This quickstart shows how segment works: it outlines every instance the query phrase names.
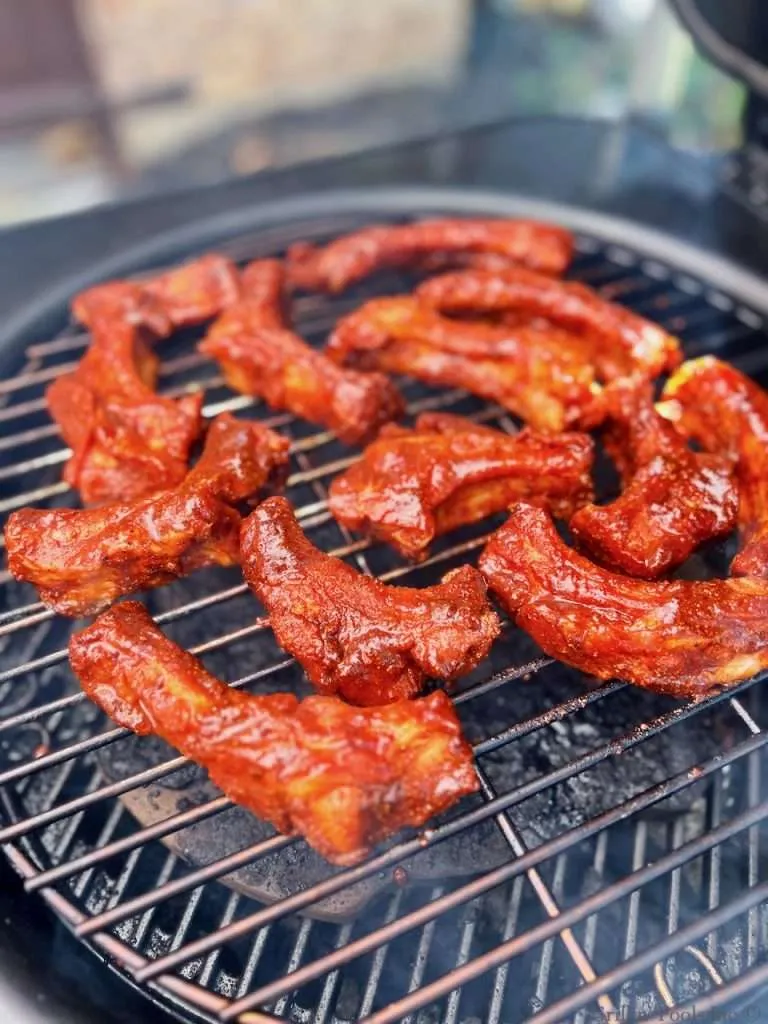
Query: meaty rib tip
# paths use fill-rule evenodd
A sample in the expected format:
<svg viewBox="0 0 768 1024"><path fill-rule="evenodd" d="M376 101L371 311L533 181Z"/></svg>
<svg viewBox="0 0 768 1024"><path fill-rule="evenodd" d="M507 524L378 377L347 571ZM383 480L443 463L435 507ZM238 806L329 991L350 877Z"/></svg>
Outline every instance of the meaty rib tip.
<svg viewBox="0 0 768 1024"><path fill-rule="evenodd" d="M154 390L159 365L148 344L148 332L140 326L120 319L99 321L92 330L92 343L74 371L57 378L45 392L49 411L73 453L63 472L64 480L79 492L85 504L134 500L181 482L187 470L190 449L201 431L202 392L175 400L157 395Z"/></svg>
<svg viewBox="0 0 768 1024"><path fill-rule="evenodd" d="M592 496L590 471L593 459L593 443L587 435L574 433L549 436L526 430L514 436L450 414L429 413L419 416L413 429L387 426L353 466L332 481L328 503L333 516L348 529L369 533L389 543L407 558L418 560L426 556L432 539L459 526L472 523L505 509L512 503L523 498L550 507L555 514L567 518Z"/></svg>
<svg viewBox="0 0 768 1024"><path fill-rule="evenodd" d="M635 576L653 579L681 564L703 542L729 533L736 525L739 500L730 460L722 456L692 451L682 433L654 408L651 385L624 379L608 386L602 394L608 423L603 442L622 473L624 489L618 499L604 506L587 505L576 512L569 524L576 541L602 563Z"/></svg>
<svg viewBox="0 0 768 1024"><path fill-rule="evenodd" d="M240 297L241 283L237 268L232 261L222 255L208 254L174 269L142 281L113 281L94 286L75 297L72 306L73 316L85 326L91 329L106 321L112 323L117 320L143 325L159 338L165 338L177 328L193 325L214 317Z"/></svg>
<svg viewBox="0 0 768 1024"><path fill-rule="evenodd" d="M570 550L559 537L547 511L522 503L513 507L509 520L490 540L478 562L492 590L514 619L549 655L601 679L617 678L680 698L698 698L751 677L768 666L768 581L752 578L697 581L643 581L606 571Z"/></svg>
<svg viewBox="0 0 768 1024"><path fill-rule="evenodd" d="M92 509L19 510L10 516L5 530L9 569L15 578L35 584L44 603L62 614L73 616L94 614L121 596L162 585L208 565L228 566L238 563L240 516L233 505L251 498L266 485L279 483L287 468L289 442L257 422L239 421L224 413L211 424L201 458L179 486L138 501Z"/></svg>
<svg viewBox="0 0 768 1024"><path fill-rule="evenodd" d="M730 566L732 574L768 577L768 394L753 381L732 366L710 356L686 362L668 382L663 392L664 406L683 431L700 443L707 451L726 456L733 460L740 493L738 517L741 537L741 549Z"/></svg>
<svg viewBox="0 0 768 1024"><path fill-rule="evenodd" d="M458 387L500 404L538 430L558 433L589 410L599 389L595 383L593 369L579 340L554 327L532 324L513 326L475 322L460 322L444 317L410 295L370 300L338 323L328 342L328 352L337 362L411 376L432 385Z"/></svg>
<svg viewBox="0 0 768 1024"><path fill-rule="evenodd" d="M340 368L323 353L313 349L285 325L281 312L284 272L278 261L260 261L249 268L249 284L244 298L226 310L211 327L200 346L200 351L218 362L229 385L238 392L263 398L272 408L289 411L311 422L327 427L348 444L359 443L374 435L383 424L399 417L403 409L402 399L390 379L379 373L366 374Z"/></svg>
<svg viewBox="0 0 768 1024"><path fill-rule="evenodd" d="M573 236L563 228L531 221L490 219L436 219L401 225L374 225L336 239L322 248L303 242L291 247L288 254L289 281L292 286L332 293L338 293L379 269L407 267L439 267L457 263L495 267L521 264L547 274L560 274L569 266L573 250Z"/></svg>
<svg viewBox="0 0 768 1024"><path fill-rule="evenodd" d="M586 285L575 282L556 280L523 268L511 268L501 271L471 270L446 274L426 281L417 290L418 299L442 312L456 315L525 313L532 317L541 317L580 336L601 378L607 381L630 375L651 379L663 372L675 368L682 359L679 341L660 326L617 304L608 301Z"/></svg>
<svg viewBox="0 0 768 1024"><path fill-rule="evenodd" d="M470 748L464 740L451 701L440 691L421 699L370 709L353 708L333 697L312 697L300 702L291 694L256 696L232 689L208 673L199 661L164 637L141 604L125 601L69 640L70 661L85 693L117 723L141 735L157 734L208 771L210 777L230 798L288 835L302 835L326 859L342 866L362 860L374 844L405 826L417 827L478 788Z"/></svg>
<svg viewBox="0 0 768 1024"><path fill-rule="evenodd" d="M488 601L484 582L477 570L467 565L448 573L438 585L422 589L389 586L359 573L340 559L325 554L313 546L300 529L289 503L283 498L269 498L247 518L241 534L241 557L246 581L267 610L277 642L300 662L314 686L322 693L337 694L355 704L376 705L416 695L428 677L451 680L471 671L486 655L501 626Z"/></svg>

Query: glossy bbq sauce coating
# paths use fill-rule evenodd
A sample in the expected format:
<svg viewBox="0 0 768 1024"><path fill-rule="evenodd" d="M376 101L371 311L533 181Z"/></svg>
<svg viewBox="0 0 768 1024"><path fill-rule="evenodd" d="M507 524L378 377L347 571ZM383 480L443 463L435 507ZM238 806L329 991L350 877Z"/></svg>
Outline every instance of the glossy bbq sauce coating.
<svg viewBox="0 0 768 1024"><path fill-rule="evenodd" d="M57 379L45 393L49 411L74 454L65 467L64 479L90 505L137 499L180 483L185 475L191 448L201 431L202 392L173 400L154 393L160 364L150 346L178 328L205 321L236 300L241 290L240 276L233 262L211 253L175 269L140 282L116 281L98 285L79 294L72 303L73 315L91 330L91 343L75 370Z"/></svg>
<svg viewBox="0 0 768 1024"><path fill-rule="evenodd" d="M410 295L371 300L338 322L328 342L328 351L337 361L407 375L433 385L459 387L501 405L526 421L531 426L542 431L559 432L576 420L590 407L597 390L593 369L579 340L559 329L547 325L527 324L511 327L489 323L457 321L444 317Z"/></svg>
<svg viewBox="0 0 768 1024"><path fill-rule="evenodd" d="M147 327L159 338L165 337L178 328L200 323L217 315L240 296L241 280L236 266L230 259L216 254L207 254L179 267L139 282L113 281L95 286L79 294L72 303L72 313L83 325L93 328L99 321L120 319Z"/></svg>
<svg viewBox="0 0 768 1024"><path fill-rule="evenodd" d="M740 493L738 516L742 546L731 566L731 574L768 577L768 394L753 381L735 368L713 357L705 357L685 363L667 383L662 398L673 403L670 413L682 429L694 438L708 451L730 457L734 462Z"/></svg>
<svg viewBox="0 0 768 1024"><path fill-rule="evenodd" d="M506 509L515 500L524 499L541 502L566 518L591 497L592 440L584 434L543 435L527 430L513 436L451 414L429 413L420 416L412 430L393 426L384 429L352 467L332 480L328 506L337 520L349 529L367 532L388 542L406 557L417 560L426 557L430 543L438 535Z"/></svg>
<svg viewBox="0 0 768 1024"><path fill-rule="evenodd" d="M254 696L232 689L209 674L198 660L165 638L140 604L128 601L107 612L69 642L70 662L86 694L117 723L143 735L154 733L206 768L212 780L232 799L287 834L302 835L322 855L337 865L355 864L368 853L372 845L405 826L419 826L477 788L471 750L464 740L451 701L442 693L373 709L353 708L332 697L311 697L301 702L289 694Z"/></svg>
<svg viewBox="0 0 768 1024"><path fill-rule="evenodd" d="M546 653L601 679L617 678L681 698L698 697L748 678L768 666L768 581L755 578L697 581L643 581L606 571L570 550L559 537L547 511L522 503L513 507L508 521L490 540L478 562L490 588L521 627L533 637Z"/></svg>
<svg viewBox="0 0 768 1024"><path fill-rule="evenodd" d="M336 693L355 704L375 705L413 696L421 690L427 677L451 680L471 671L485 657L500 629L498 618L488 602L485 584L479 572L468 564L450 573L438 585L421 589L391 586L359 573L346 563L315 548L303 533L287 500L270 498L257 508L244 523L241 538L243 569L247 582L267 610L277 642L302 664L311 682L321 693Z"/></svg>
<svg viewBox="0 0 768 1024"><path fill-rule="evenodd" d="M483 264L496 267L523 264L545 273L561 274L570 262L573 250L573 237L566 229L533 221L482 219L436 219L401 225L374 225L336 239L324 247L317 247L305 242L292 246L288 254L289 281L293 287L336 293L380 269L423 265L438 266L469 262L476 258Z"/></svg>
<svg viewBox="0 0 768 1024"><path fill-rule="evenodd" d="M586 285L576 282L555 280L523 268L511 268L500 271L471 270L443 275L427 281L416 290L419 300L448 314L487 314L522 313L532 317L541 317L580 336L602 380L609 381L630 375L650 379L680 364L682 357L679 341L658 325L619 305L608 301Z"/></svg>
<svg viewBox="0 0 768 1024"><path fill-rule="evenodd" d="M654 408L651 385L626 379L607 386L602 397L608 422L603 441L622 474L623 490L618 499L604 506L587 505L575 513L568 526L579 544L601 562L634 576L653 579L682 564L702 542L728 534L736 525L740 497L729 459L719 455L692 451L683 434Z"/></svg>
<svg viewBox="0 0 768 1024"><path fill-rule="evenodd" d="M108 505L95 509L21 510L10 515L5 531L9 568L15 578L35 584L44 603L62 614L75 616L97 613L121 595L156 587L209 565L234 565L239 561L240 515L233 506L256 495L267 484L278 484L287 470L289 442L259 423L235 420L230 414L221 414L210 427L201 458L178 487L135 502Z"/></svg>
<svg viewBox="0 0 768 1024"><path fill-rule="evenodd" d="M46 391L48 409L73 453L64 470L64 480L79 492L84 503L97 505L112 501L137 499L180 483L186 473L190 449L202 430L202 392L175 400L157 395L154 390L158 372L158 360L149 347L152 338L144 328L124 320L102 320L92 326L92 343L75 370L58 378Z"/></svg>
<svg viewBox="0 0 768 1024"><path fill-rule="evenodd" d="M199 348L202 353L218 362L229 385L236 391L261 397L273 408L289 411L311 422L329 427L343 441L354 445L373 436L381 425L399 417L403 410L403 402L393 383L381 373L361 373L339 367L323 353L312 348L286 326L283 314L284 271L279 261L265 260L251 264L244 274L244 297L225 311L210 328Z"/></svg>

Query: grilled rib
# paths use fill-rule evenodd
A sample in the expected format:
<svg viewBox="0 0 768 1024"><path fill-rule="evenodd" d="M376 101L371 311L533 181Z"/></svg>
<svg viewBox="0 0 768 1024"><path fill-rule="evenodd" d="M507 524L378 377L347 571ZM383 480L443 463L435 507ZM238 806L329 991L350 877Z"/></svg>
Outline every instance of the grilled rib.
<svg viewBox="0 0 768 1024"><path fill-rule="evenodd" d="M559 432L581 417L591 406L597 390L593 369L579 340L554 327L531 324L510 327L498 324L456 321L442 316L410 295L371 300L338 322L328 344L328 353L339 362L411 376L429 384L460 387L490 401L497 402L540 431Z"/></svg>
<svg viewBox="0 0 768 1024"><path fill-rule="evenodd" d="M121 596L167 583L205 566L238 564L240 516L233 505L253 497L265 484L277 482L287 467L289 441L258 423L237 420L223 413L211 425L200 460L178 487L137 501L91 509L20 510L10 515L5 531L9 570L17 579L35 584L44 603L61 614L76 616L96 613Z"/></svg>
<svg viewBox="0 0 768 1024"><path fill-rule="evenodd" d="M386 541L406 557L417 560L425 557L432 539L459 526L472 523L507 508L513 501L524 499L542 502L557 514L568 519L575 509L590 499L592 493L590 473L594 448L590 438L582 434L543 435L526 430L514 436L450 414L428 413L420 416L412 430L393 426L384 429L353 466L333 480L329 494L329 508L336 519L350 530L363 531Z"/></svg>
<svg viewBox="0 0 768 1024"><path fill-rule="evenodd" d="M341 560L321 552L310 543L299 526L287 500L271 497L252 513L244 523L241 538L242 565L247 582L267 610L277 642L301 663L313 685L322 693L336 694L359 705L375 705L413 696L421 690L427 677L451 680L470 671L484 658L500 629L498 618L488 603L484 581L476 569L466 565L448 574L439 585L421 589L388 586L360 573Z"/></svg>
<svg viewBox="0 0 768 1024"><path fill-rule="evenodd" d="M610 302L582 283L556 280L524 268L517 267L499 271L473 270L454 272L430 279L417 288L417 296L421 301L443 312L457 315L523 313L531 317L540 317L581 336L602 379L608 381L629 375L650 379L679 365L682 357L679 341L659 326L620 305Z"/></svg>
<svg viewBox="0 0 768 1024"><path fill-rule="evenodd" d="M568 523L576 541L599 561L634 576L653 579L678 566L703 542L729 533L736 524L739 500L730 460L722 456L692 451L683 435L655 409L650 385L627 380L608 385L601 399L608 422L603 442L622 473L624 488L618 499L606 505L584 505Z"/></svg>
<svg viewBox="0 0 768 1024"><path fill-rule="evenodd" d="M145 327L120 319L95 321L92 331L92 342L75 370L56 379L46 392L47 407L73 453L64 470L64 480L79 492L86 505L137 499L180 482L186 474L190 450L201 429L202 392L173 400L154 393L159 363L149 346L151 338Z"/></svg>
<svg viewBox="0 0 768 1024"><path fill-rule="evenodd" d="M648 689L683 697L701 698L710 692L747 679L768 666L768 582L754 578L696 581L643 581L608 572L570 550L559 537L547 511L522 503L514 506L506 524L490 539L478 563L491 589L514 618L549 655L602 679L621 678Z"/></svg>
<svg viewBox="0 0 768 1024"><path fill-rule="evenodd" d="M768 578L768 394L753 381L733 367L713 357L703 357L685 363L667 383L662 396L668 412L685 432L697 440L707 450L733 459L740 494L738 515L742 546L730 567L734 575L751 575Z"/></svg>
<svg viewBox="0 0 768 1024"><path fill-rule="evenodd" d="M455 261L461 263L477 259L487 267L489 260L495 265L522 264L545 273L560 274L566 269L572 257L573 237L566 229L532 221L485 219L436 219L401 225L375 225L341 237L320 248L305 242L293 245L288 252L289 279L292 286L334 293L340 292L378 269L428 264L442 266Z"/></svg>
<svg viewBox="0 0 768 1024"><path fill-rule="evenodd" d="M442 693L371 709L352 708L335 698L313 696L301 702L289 694L254 696L232 689L208 673L199 661L164 637L141 604L125 601L69 640L70 661L85 693L115 721L141 735L157 734L200 765L230 798L288 835L301 835L328 860L341 865L357 863L378 842L404 826L419 826L477 788L471 751L461 735L459 723L449 699Z"/></svg>
<svg viewBox="0 0 768 1024"><path fill-rule="evenodd" d="M240 393L262 397L274 409L285 409L308 421L328 427L342 440L351 444L359 443L374 435L380 426L398 417L403 409L402 399L390 379L379 373L366 374L340 368L323 353L313 349L286 327L280 309L285 273L278 262L269 260L250 266L250 286L245 297L225 311L211 327L199 348L201 352L217 361L229 385Z"/></svg>
<svg viewBox="0 0 768 1024"><path fill-rule="evenodd" d="M240 296L241 284L237 268L231 260L218 254L208 254L172 270L139 282L125 281L112 281L92 287L76 296L72 304L73 315L83 324L91 329L106 321L112 324L117 320L143 325L158 337L165 337L175 329L202 322L215 316Z"/></svg>

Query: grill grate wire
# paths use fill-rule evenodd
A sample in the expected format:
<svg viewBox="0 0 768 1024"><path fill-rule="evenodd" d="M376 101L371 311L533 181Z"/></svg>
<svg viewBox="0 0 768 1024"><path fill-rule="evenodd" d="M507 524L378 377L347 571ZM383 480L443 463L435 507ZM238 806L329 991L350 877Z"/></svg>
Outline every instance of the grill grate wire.
<svg viewBox="0 0 768 1024"><path fill-rule="evenodd" d="M513 685L542 688L539 710L505 726L491 714L482 717L494 727L473 738L482 799L418 835L401 839L360 866L345 869L266 905L215 881L269 857L292 855L300 841L273 835L200 866L191 866L159 842L232 810L222 795L142 826L116 798L167 779L189 764L181 757L167 758L113 781L105 776L97 756L127 735L109 726L76 689L66 667L59 620L4 574L5 604L0 614L0 791L5 811L0 840L31 892L40 891L76 933L186 1017L251 1021L271 1019L421 1021L430 1006L446 1021L590 1020L647 1018L694 996L718 999L765 981L768 894L759 843L768 808L763 796L766 745L757 688L748 683L697 705L659 703L659 713L617 731L616 735L510 788L494 781L494 759L528 738L538 738L589 709L612 705L629 688L618 682L587 689L579 682L564 699L546 699L553 663L535 652L469 682L454 696L460 711L505 701ZM327 480L355 458L323 433L225 391L213 365L190 353L188 339L163 362L162 390L168 395L203 386L208 394L206 413L247 410L290 435L295 468L287 484L305 530L335 540L325 547L385 579L415 583L476 553L487 535L487 524L466 539L449 539L425 564L409 566L334 526L327 509ZM581 237L573 275L682 334L688 355L720 350L748 373L766 369L761 315L675 269L591 237ZM44 413L43 387L77 360L88 338L70 324L59 337L27 346L25 366L0 386L0 418L21 428L0 441L0 513L31 503L57 504L72 498L57 477L66 455ZM532 845L513 810L664 734L673 743L677 728L708 712L719 715L729 743L722 750L687 767ZM398 876L400 863L493 821L508 850L498 867L436 884ZM170 628L238 603L247 587L230 581L200 594L170 587L181 598L154 616ZM352 918L335 924L300 915L326 898L394 869L394 879ZM505 429L516 429L506 414L455 391L438 393L403 382L411 415L428 408L456 409ZM360 301L360 294L342 299L300 298L293 317L303 337L320 340L337 317ZM197 654L225 656L243 640L268 645L267 621L255 617L248 597L245 623L195 643ZM692 824L690 812L661 821L643 815L680 794L707 785L705 821ZM217 247L240 260L273 252L303 232L293 228ZM232 686L279 688L296 666L278 651L274 660L233 680ZM604 917L622 930L623 939L606 958ZM588 893L570 877L586 859L595 882ZM746 874L739 890L723 880L734 860ZM684 912L698 871L701 905L695 914ZM616 846L624 870L608 872ZM347 228L315 224L319 236ZM658 919L650 942L642 923ZM520 645L508 622L504 634Z"/></svg>

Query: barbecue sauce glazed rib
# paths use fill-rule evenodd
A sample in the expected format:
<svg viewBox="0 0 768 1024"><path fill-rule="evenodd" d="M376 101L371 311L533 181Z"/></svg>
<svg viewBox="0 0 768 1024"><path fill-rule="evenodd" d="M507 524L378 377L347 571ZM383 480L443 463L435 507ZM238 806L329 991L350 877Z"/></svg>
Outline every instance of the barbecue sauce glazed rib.
<svg viewBox="0 0 768 1024"><path fill-rule="evenodd" d="M343 866L362 860L373 845L404 826L418 827L478 787L470 748L464 740L451 701L442 693L371 709L354 708L333 697L310 697L300 703L292 694L254 696L230 688L207 672L200 661L165 638L141 604L125 601L69 640L70 661L85 693L117 723L141 735L156 734L207 770L211 778L230 798L288 835L301 835L329 861Z"/></svg>
<svg viewBox="0 0 768 1024"><path fill-rule="evenodd" d="M282 498L269 498L244 523L241 538L242 565L247 582L266 609L277 641L302 664L312 684L322 693L335 693L354 704L375 705L413 696L421 690L427 677L452 680L470 671L485 657L501 626L488 601L484 581L476 569L467 565L448 573L438 585L421 589L390 586L358 572L346 563L315 548L303 533L288 502Z"/></svg>

